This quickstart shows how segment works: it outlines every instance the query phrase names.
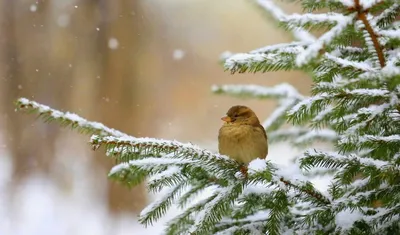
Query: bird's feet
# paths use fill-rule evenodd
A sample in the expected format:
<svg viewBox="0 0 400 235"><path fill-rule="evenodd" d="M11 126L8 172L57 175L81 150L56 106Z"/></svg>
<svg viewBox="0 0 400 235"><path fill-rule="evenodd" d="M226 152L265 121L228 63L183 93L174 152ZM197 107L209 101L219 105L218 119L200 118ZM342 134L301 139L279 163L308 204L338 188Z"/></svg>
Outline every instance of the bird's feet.
<svg viewBox="0 0 400 235"><path fill-rule="evenodd" d="M240 171L243 175L246 179L248 175L248 170L247 166L243 164L243 165L240 166Z"/></svg>

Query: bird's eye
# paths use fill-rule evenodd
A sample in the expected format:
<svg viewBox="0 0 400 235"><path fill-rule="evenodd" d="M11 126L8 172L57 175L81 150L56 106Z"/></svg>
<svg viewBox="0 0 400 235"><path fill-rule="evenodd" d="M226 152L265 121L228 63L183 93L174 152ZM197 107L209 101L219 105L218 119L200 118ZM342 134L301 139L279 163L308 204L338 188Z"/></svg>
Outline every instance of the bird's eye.
<svg viewBox="0 0 400 235"><path fill-rule="evenodd" d="M234 117L238 117L240 115L236 114L235 113Z"/></svg>

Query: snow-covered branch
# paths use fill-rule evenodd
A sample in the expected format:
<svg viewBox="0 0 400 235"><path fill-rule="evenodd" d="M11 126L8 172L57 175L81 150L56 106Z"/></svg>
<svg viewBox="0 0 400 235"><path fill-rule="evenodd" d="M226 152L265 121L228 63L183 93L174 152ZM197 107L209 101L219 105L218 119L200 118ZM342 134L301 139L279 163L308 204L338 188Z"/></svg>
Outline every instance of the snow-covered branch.
<svg viewBox="0 0 400 235"><path fill-rule="evenodd" d="M29 100L25 98L20 98L16 101L17 109L23 111L36 113L47 122L54 121L58 122L64 126L69 126L75 128L84 133L115 136L122 137L129 135L114 129L107 127L103 123L89 121L81 117L76 114L68 112L62 112L51 108L45 105Z"/></svg>
<svg viewBox="0 0 400 235"><path fill-rule="evenodd" d="M287 18L288 15L279 7L272 1L274 0L256 0L257 4L262 8L265 10L278 21L282 21ZM311 42L315 41L315 37L310 33L300 27L294 27L292 31L293 36L298 40L304 42Z"/></svg>
<svg viewBox="0 0 400 235"><path fill-rule="evenodd" d="M267 87L256 85L247 85L243 84L229 85L214 85L212 88L212 92L219 94L224 94L242 97L259 98L276 98L281 99L285 98L296 99L301 99L303 96L299 94L297 90L292 86L286 83L282 83L273 87Z"/></svg>

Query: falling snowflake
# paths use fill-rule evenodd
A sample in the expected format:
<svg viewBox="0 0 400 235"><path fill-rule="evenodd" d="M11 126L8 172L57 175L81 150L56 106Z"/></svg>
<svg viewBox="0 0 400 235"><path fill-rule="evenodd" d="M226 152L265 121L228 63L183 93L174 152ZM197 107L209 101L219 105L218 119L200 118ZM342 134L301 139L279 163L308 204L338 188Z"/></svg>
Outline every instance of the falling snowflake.
<svg viewBox="0 0 400 235"><path fill-rule="evenodd" d="M58 15L57 22L58 26L63 27L63 28L68 26L70 22L70 16L67 14L63 14L59 16Z"/></svg>
<svg viewBox="0 0 400 235"><path fill-rule="evenodd" d="M114 49L113 50L118 48L119 44L118 40L115 38L110 38L108 42L108 46L110 49Z"/></svg>
<svg viewBox="0 0 400 235"><path fill-rule="evenodd" d="M184 51L180 49L175 49L177 50L174 50L173 54L173 58L176 60L180 60L185 56L185 52Z"/></svg>
<svg viewBox="0 0 400 235"><path fill-rule="evenodd" d="M36 12L37 10L37 5L36 4L32 4L30 7L30 11L32 12Z"/></svg>

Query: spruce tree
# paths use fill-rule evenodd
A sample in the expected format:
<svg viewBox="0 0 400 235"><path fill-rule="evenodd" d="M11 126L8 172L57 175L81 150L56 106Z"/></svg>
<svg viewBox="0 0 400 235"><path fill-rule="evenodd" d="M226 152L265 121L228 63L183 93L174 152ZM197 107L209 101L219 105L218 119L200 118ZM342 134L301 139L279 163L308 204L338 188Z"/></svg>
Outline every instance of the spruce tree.
<svg viewBox="0 0 400 235"><path fill-rule="evenodd" d="M400 23L396 18L400 13L400 5L397 0L291 0L302 4L305 14L286 15L269 0L257 0L259 5L280 21L279 25L294 34L294 42L268 46L246 53L233 54L223 57L225 69L233 73L300 70L310 74L313 84L310 97L302 95L290 84L281 84L274 87L265 87L254 85L225 85L212 87L216 93L250 97L259 99L272 98L278 99L279 106L263 124L271 141L289 140L293 146L312 146L317 140L331 144L331 151L325 151L314 147L307 150L288 167L282 167L268 160L257 159L248 164L248 175L240 174L240 164L226 156L211 152L189 143L148 138L137 138L107 127L102 124L88 121L72 113L64 113L23 98L17 101L18 109L37 113L46 121L54 121L92 135L90 142L94 150L104 147L107 156L115 159L116 164L109 173L110 178L132 186L147 180L148 189L153 192L167 191L144 209L138 218L142 224L149 225L163 216L172 204L177 204L183 211L168 221L165 234L400 234L400 61ZM316 171L333 175L327 191L318 191L309 180ZM316 37L308 32L315 29L324 30L321 36ZM193 201L195 197L205 191L210 192L201 200ZM329 13L314 13L327 8ZM290 128L282 127L289 122Z"/></svg>

